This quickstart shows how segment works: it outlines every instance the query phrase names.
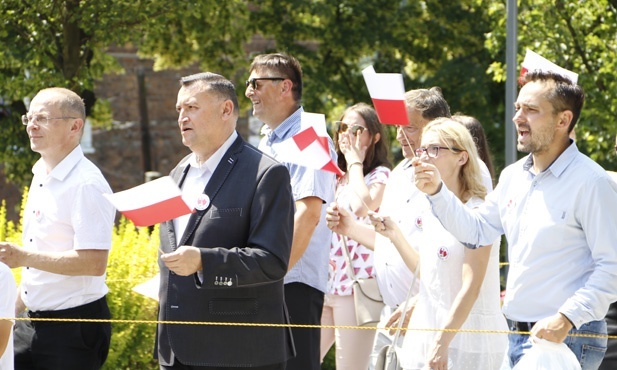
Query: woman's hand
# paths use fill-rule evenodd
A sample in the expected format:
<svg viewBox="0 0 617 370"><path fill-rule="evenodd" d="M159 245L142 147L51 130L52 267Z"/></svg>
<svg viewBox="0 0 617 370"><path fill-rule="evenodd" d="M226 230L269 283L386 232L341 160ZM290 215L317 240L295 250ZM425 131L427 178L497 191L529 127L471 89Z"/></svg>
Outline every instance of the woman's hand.
<svg viewBox="0 0 617 370"><path fill-rule="evenodd" d="M433 164L420 161L418 157L412 159L412 165L414 166L415 174L415 184L418 189L426 194L430 195L434 195L441 190L442 179L438 169Z"/></svg>
<svg viewBox="0 0 617 370"><path fill-rule="evenodd" d="M397 308L392 314L385 326L387 328L391 328L389 332L390 336L395 334L401 318L403 319L403 322L401 328L407 328L409 324L410 319L415 307L417 300L417 296L413 296L410 300L408 304L407 311L403 317L402 313L404 302L397 307ZM404 336L407 330L403 330L399 335Z"/></svg>
<svg viewBox="0 0 617 370"><path fill-rule="evenodd" d="M365 155L366 157L367 146L362 146L360 139L360 135L353 135L348 131L339 135L339 147L341 151L344 155L345 159L348 164L356 162L364 163Z"/></svg>
<svg viewBox="0 0 617 370"><path fill-rule="evenodd" d="M388 216L382 216L377 213L371 211L368 214L371 223L374 227L375 231L388 238L391 240L394 240L400 232L398 225Z"/></svg>
<svg viewBox="0 0 617 370"><path fill-rule="evenodd" d="M427 362L427 368L434 370L448 370L448 346L442 344L438 341L436 341L431 349L428 353Z"/></svg>
<svg viewBox="0 0 617 370"><path fill-rule="evenodd" d="M336 202L332 202L327 208L326 213L326 220L328 228L334 232L340 235L349 236L352 225L355 221L352 215L346 210L340 207Z"/></svg>

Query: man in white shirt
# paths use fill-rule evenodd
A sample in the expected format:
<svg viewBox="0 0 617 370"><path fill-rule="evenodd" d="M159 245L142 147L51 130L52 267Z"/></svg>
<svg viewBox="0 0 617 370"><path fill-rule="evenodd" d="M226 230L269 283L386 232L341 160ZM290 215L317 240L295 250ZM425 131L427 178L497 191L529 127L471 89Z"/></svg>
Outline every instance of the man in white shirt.
<svg viewBox="0 0 617 370"><path fill-rule="evenodd" d="M470 248L485 245L501 234L506 234L510 264L503 310L512 331L532 332L535 337L568 345L578 358L583 370L598 369L606 348L606 324L603 319L610 303L617 299L617 228L617 185L601 167L580 152L569 136L580 115L584 100L583 89L563 76L550 72L534 71L526 73L516 104L517 113L513 119L518 131L518 150L531 154L503 170L495 191L488 195L485 203L475 210L467 210L443 184L436 168L428 164L415 163L416 186L429 195L433 210L447 229ZM510 334L509 365L513 367L531 346L530 335ZM598 334L598 337L571 336L578 333Z"/></svg>
<svg viewBox="0 0 617 370"><path fill-rule="evenodd" d="M16 306L16 315L21 315L25 309L33 321L19 321L16 326L15 347L15 369L99 369L106 360L111 337L111 323L53 322L45 320L54 318L111 319L105 296L108 290L104 281L115 213L113 206L103 197L103 193L111 193L111 189L98 168L84 156L79 144L85 121L85 105L76 93L63 88L49 88L40 91L32 100L28 113L21 118L30 139L31 149L42 156L33 167L33 178L24 212L23 227L23 247L7 242L0 243L0 260L12 268L23 267L21 284Z"/></svg>

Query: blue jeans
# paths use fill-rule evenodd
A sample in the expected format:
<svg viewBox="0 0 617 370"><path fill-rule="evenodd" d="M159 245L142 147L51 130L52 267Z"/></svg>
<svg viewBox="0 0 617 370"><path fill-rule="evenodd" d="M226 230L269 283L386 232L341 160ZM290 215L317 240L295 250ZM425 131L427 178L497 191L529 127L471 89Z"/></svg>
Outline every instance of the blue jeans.
<svg viewBox="0 0 617 370"><path fill-rule="evenodd" d="M586 337L572 336L569 335L564 342L575 354L581 365L582 370L597 370L601 363L607 348L607 338ZM531 336L520 334L508 334L509 340L508 355L510 362L510 367L513 367L532 346ZM572 329L568 334L588 334L606 336L607 332L606 322L604 320L588 322L580 327L580 329ZM512 326L509 330L516 331Z"/></svg>

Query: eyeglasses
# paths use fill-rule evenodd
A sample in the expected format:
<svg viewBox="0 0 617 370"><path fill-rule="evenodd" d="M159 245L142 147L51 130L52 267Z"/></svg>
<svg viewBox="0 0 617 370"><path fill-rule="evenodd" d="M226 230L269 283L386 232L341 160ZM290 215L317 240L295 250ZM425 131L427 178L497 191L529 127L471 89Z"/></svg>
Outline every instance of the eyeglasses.
<svg viewBox="0 0 617 370"><path fill-rule="evenodd" d="M439 146L428 146L427 148L423 147L418 148L415 152L417 157L421 157L423 153L427 152L426 153L429 158L435 158L438 156L440 148L441 149L448 150L453 152L456 153L462 152L462 150L454 147L451 148Z"/></svg>
<svg viewBox="0 0 617 370"><path fill-rule="evenodd" d="M348 125L348 124L341 121L337 121L335 122L338 126L338 133L340 134L348 131L349 130L351 134L355 136L359 134L360 135L363 133L366 128L362 126L358 125Z"/></svg>
<svg viewBox="0 0 617 370"><path fill-rule="evenodd" d="M29 117L26 115L22 115L21 118L22 120L22 124L27 126L29 123L36 124L40 126L44 126L49 124L49 120L75 119L78 117L60 117L52 118L41 116L33 116ZM42 122L44 121L45 123Z"/></svg>
<svg viewBox="0 0 617 370"><path fill-rule="evenodd" d="M260 80L276 81L280 81L285 80L285 78L279 77L258 77L254 78L251 78L245 81L246 88L247 87L251 86L253 90L257 89L257 85L256 82Z"/></svg>

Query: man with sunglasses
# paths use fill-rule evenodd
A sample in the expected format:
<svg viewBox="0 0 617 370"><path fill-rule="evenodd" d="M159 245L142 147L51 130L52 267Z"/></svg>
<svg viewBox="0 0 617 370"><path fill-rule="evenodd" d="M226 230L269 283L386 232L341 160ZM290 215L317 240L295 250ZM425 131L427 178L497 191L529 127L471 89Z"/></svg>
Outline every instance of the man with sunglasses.
<svg viewBox="0 0 617 370"><path fill-rule="evenodd" d="M273 157L287 167L291 176L291 184L295 202L294 231L289 270L285 278L285 299L292 324L320 325L325 292L327 287L331 232L324 223L325 205L334 199L335 178L334 174L301 166L288 162L288 159L276 151L273 145L290 138L300 131L302 87L302 73L300 65L296 59L289 55L277 53L256 56L251 65L245 95L251 100L253 107L253 115L265 124L264 130L266 134L259 145L259 149ZM287 362L287 370L320 370L320 329L292 328L296 352L296 357ZM336 159L333 142L329 139L330 155Z"/></svg>
<svg viewBox="0 0 617 370"><path fill-rule="evenodd" d="M24 212L23 247L7 242L0 243L0 259L12 268L23 267L21 284L16 306L16 315L22 315L27 307L27 315L34 321L18 321L15 330L15 369L93 370L102 367L108 353L111 336L111 324L107 322L53 322L52 319L111 319L105 295L108 291L105 275L115 213L113 206L103 197L103 193L111 193L110 187L97 167L85 157L79 145L86 117L84 102L75 92L62 88L49 88L41 91L32 99L28 113L21 118L29 137L31 149L42 156L33 167L33 178Z"/></svg>

